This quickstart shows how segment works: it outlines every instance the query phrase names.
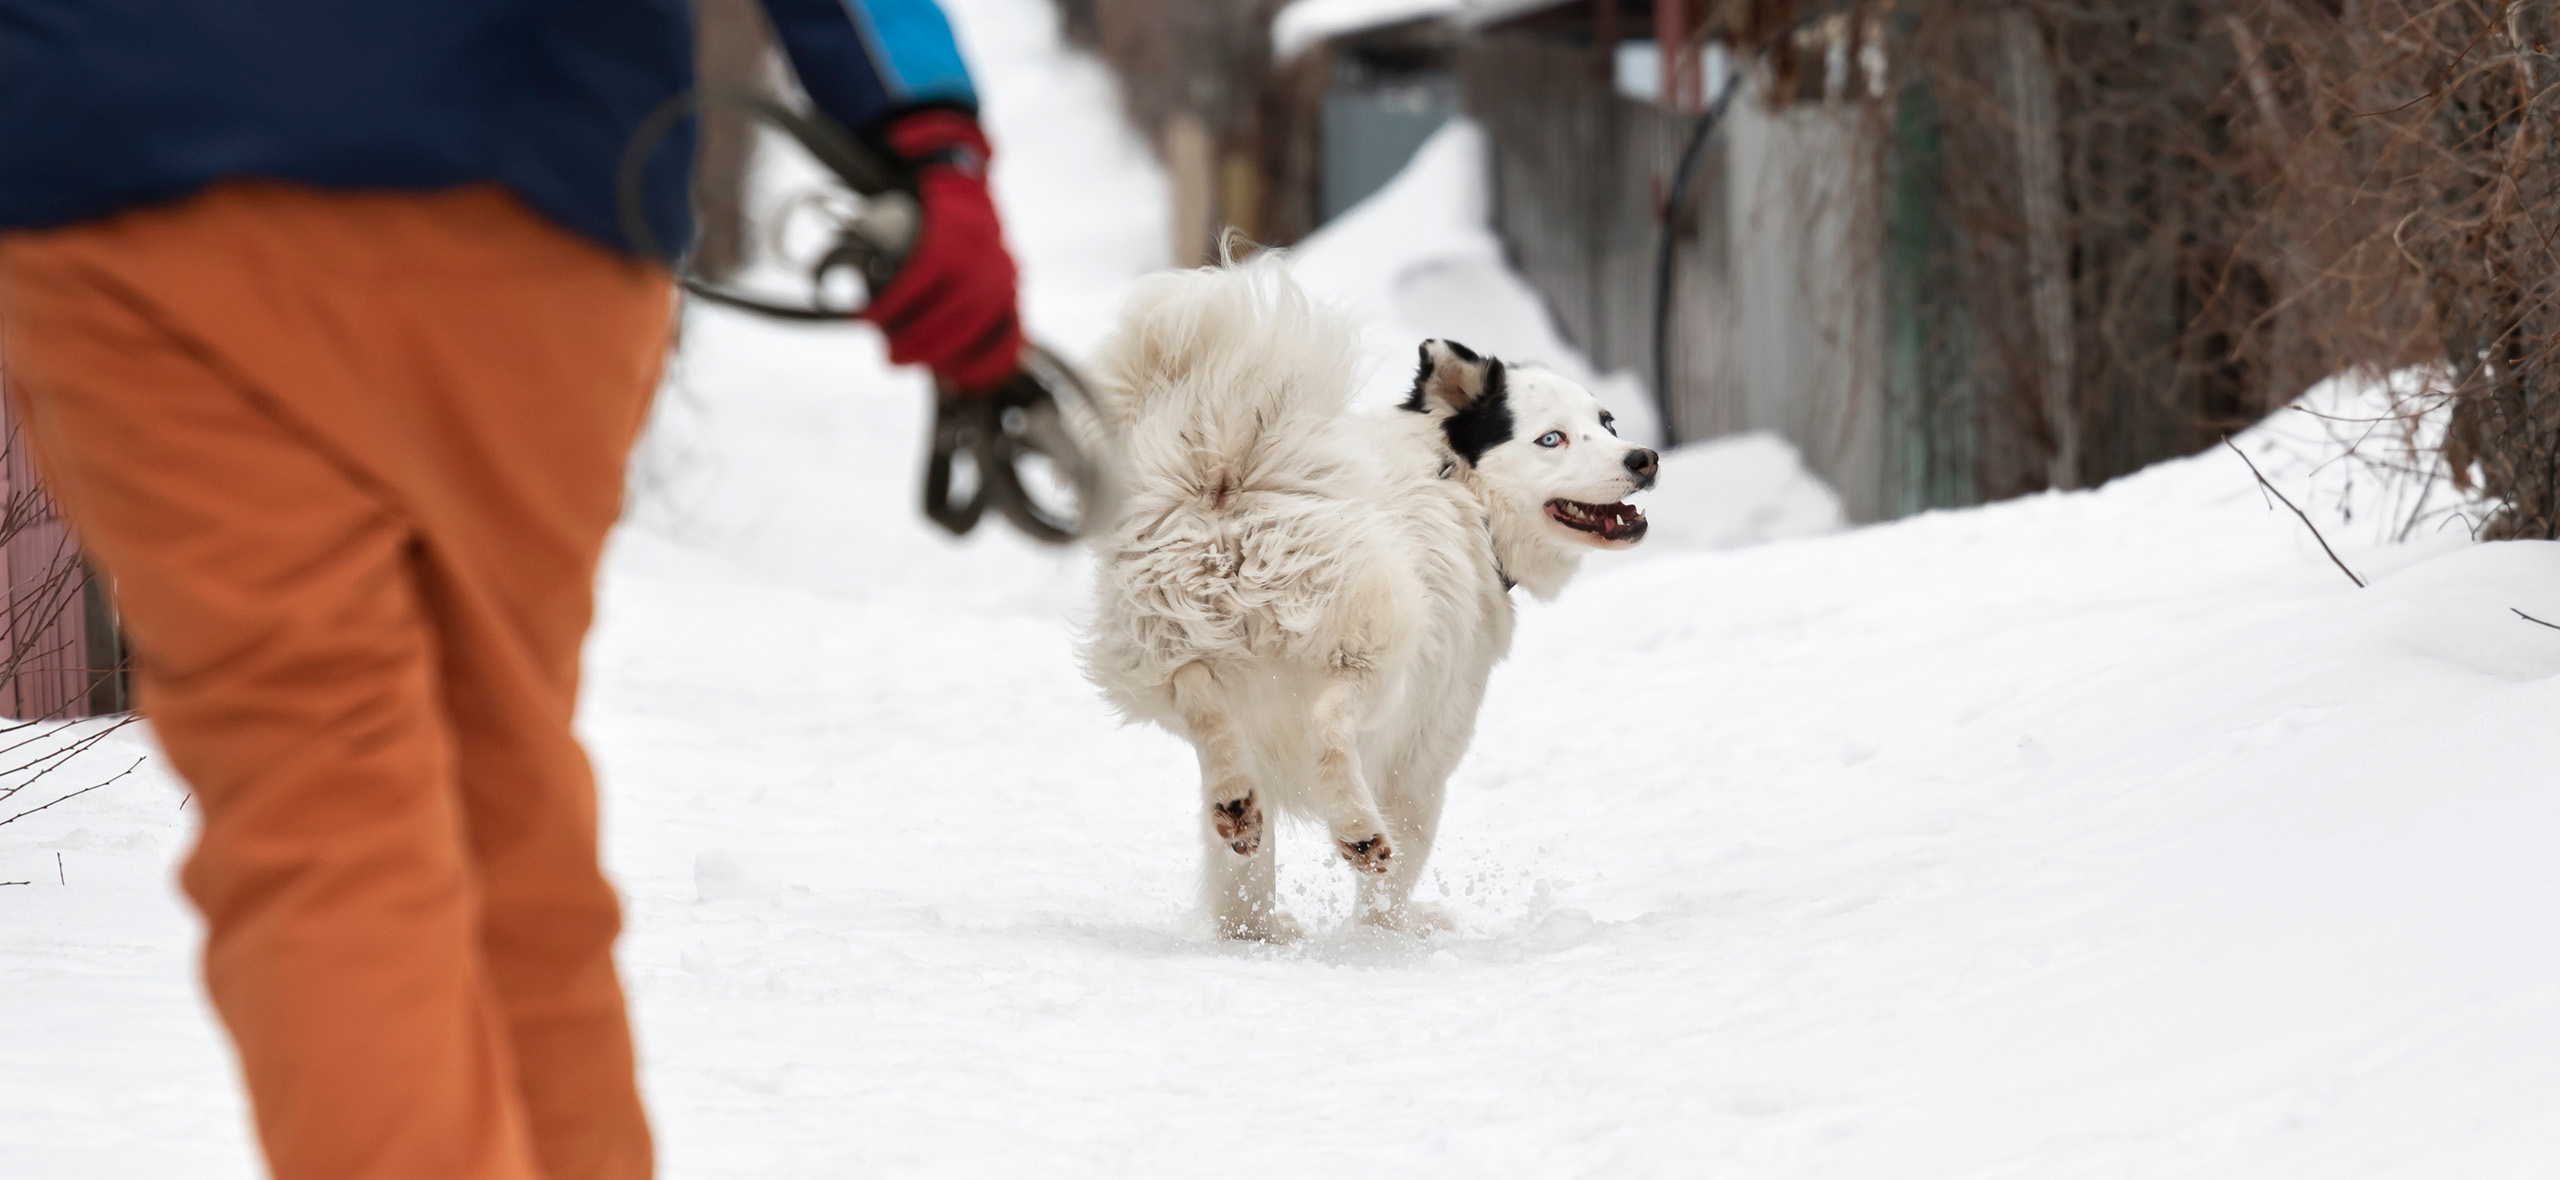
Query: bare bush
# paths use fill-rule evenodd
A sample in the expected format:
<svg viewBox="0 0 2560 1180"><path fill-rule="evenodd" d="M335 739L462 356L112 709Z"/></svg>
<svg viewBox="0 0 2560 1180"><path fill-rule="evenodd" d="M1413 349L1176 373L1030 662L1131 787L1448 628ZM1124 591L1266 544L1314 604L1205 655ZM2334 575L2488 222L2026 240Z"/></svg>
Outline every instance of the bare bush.
<svg viewBox="0 0 2560 1180"><path fill-rule="evenodd" d="M1984 495L2098 481L2168 455L2192 452L2285 404L2326 373L2427 365L2442 371L2441 388L2415 400L2401 436L2416 440L2415 413L2451 402L2443 469L2502 503L2483 535L2560 537L2560 252L2560 145L2554 8L2505 0L2018 0L2002 5L1919 0L1877 9L1894 24L1896 144L1927 141L1934 212L1947 227L1931 265L1954 277L1957 340L1985 428ZM2067 292L2067 317L2038 314L2053 290Z"/></svg>

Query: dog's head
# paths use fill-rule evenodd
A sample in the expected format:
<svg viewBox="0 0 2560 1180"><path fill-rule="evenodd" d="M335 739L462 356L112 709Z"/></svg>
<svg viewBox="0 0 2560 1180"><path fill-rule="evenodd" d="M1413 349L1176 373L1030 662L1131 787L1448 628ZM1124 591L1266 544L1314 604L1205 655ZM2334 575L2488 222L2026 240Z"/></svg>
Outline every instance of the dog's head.
<svg viewBox="0 0 2560 1180"><path fill-rule="evenodd" d="M1557 576L1544 588L1533 580L1534 570L1512 568L1512 576L1543 596L1558 588L1581 550L1627 548L1640 541L1648 527L1644 515L1623 498L1653 485L1658 467L1656 452L1618 439L1611 416L1587 389L1547 369L1510 366L1451 341L1431 340L1423 343L1414 387L1403 408L1436 418L1454 459L1470 471L1470 481L1489 502L1497 546L1506 567L1560 565ZM1553 562L1541 562L1537 550L1558 550Z"/></svg>

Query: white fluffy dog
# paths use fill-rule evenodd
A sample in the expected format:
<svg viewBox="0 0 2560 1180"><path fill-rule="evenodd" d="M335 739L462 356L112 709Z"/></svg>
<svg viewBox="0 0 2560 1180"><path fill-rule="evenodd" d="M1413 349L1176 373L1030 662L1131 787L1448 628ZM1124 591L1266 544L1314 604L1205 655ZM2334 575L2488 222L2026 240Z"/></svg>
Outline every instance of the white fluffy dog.
<svg viewBox="0 0 2560 1180"><path fill-rule="evenodd" d="M1274 256L1250 264L1155 276L1140 284L1097 365L1098 393L1119 437L1121 502L1094 542L1100 565L1098 614L1083 651L1088 674L1129 718L1155 722L1194 744L1203 776L1206 908L1228 937L1286 940L1298 930L1275 906L1273 852L1264 817L1274 807L1320 821L1359 876L1360 917L1393 928L1429 928L1440 920L1408 902L1433 843L1446 781L1469 743L1490 670L1511 643L1514 584L1545 600L1558 593L1588 549L1630 547L1645 533L1644 517L1620 498L1653 483L1657 455L1616 438L1610 416L1587 390L1544 369L1510 366L1450 341L1426 341L1411 396L1399 409L1346 413L1357 370L1357 330L1345 315L1307 298Z"/></svg>

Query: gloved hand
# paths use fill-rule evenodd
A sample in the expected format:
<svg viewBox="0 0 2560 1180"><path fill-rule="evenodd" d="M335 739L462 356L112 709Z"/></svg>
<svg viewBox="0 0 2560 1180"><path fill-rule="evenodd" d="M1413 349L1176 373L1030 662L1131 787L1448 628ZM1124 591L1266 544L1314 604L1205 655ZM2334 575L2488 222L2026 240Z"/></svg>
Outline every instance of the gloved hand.
<svg viewBox="0 0 2560 1180"><path fill-rule="evenodd" d="M987 141L975 120L954 110L925 110L902 116L888 126L885 137L890 149L916 172L921 221L919 234L892 282L873 294L863 317L882 328L893 363L926 365L950 389L965 393L985 392L1015 373L1023 341L1017 313L1017 267L1004 246L1000 224L986 182Z"/></svg>

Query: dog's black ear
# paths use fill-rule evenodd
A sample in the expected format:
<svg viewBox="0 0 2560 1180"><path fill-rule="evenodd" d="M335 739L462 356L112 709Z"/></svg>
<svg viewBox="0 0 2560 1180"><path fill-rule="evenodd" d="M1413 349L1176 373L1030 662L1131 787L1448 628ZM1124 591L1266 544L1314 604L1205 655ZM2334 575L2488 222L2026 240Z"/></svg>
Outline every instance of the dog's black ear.
<svg viewBox="0 0 2560 1180"><path fill-rule="evenodd" d="M1441 421L1441 427L1453 451L1471 467L1478 465L1486 452L1513 439L1515 420L1508 404L1507 368L1501 360L1489 358L1483 362L1478 375L1474 394L1464 407Z"/></svg>
<svg viewBox="0 0 2560 1180"><path fill-rule="evenodd" d="M1419 349L1419 362L1412 390L1403 405L1404 409L1415 412L1428 412L1434 408L1453 413L1464 412L1483 395L1488 367L1497 364L1454 341L1432 339L1422 343Z"/></svg>

